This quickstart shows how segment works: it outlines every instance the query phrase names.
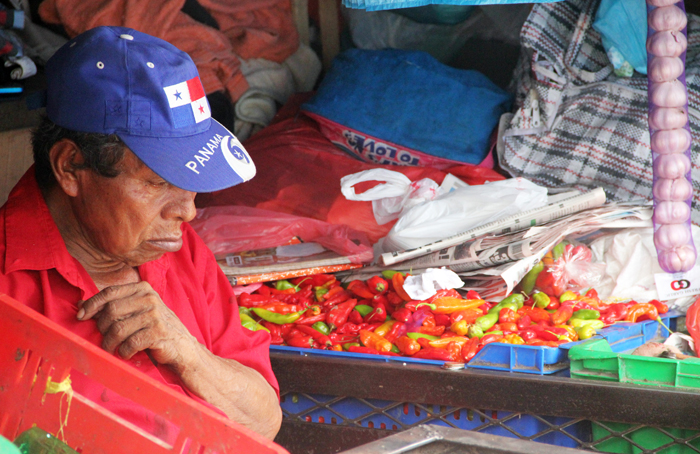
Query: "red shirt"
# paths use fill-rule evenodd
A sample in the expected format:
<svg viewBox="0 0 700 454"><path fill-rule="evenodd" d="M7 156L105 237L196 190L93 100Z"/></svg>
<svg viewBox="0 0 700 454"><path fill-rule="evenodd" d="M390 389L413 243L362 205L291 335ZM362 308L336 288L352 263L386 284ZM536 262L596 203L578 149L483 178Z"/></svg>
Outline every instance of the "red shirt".
<svg viewBox="0 0 700 454"><path fill-rule="evenodd" d="M94 320L80 321L76 318L78 301L92 297L98 290L91 278L80 263L70 255L37 185L32 166L12 190L7 203L0 208L0 293L7 294L96 345L100 347L102 339ZM179 318L193 336L217 356L235 360L258 371L278 391L278 386L270 365L269 354L270 335L263 331L253 332L242 328L232 287L217 264L212 253L187 223L182 223L183 247L177 252L164 254L160 259L145 263L138 268L141 279L148 282L166 304ZM148 431L170 442L172 433L159 417L106 389L100 384L81 376L71 376L74 390ZM176 375L166 366L155 366L144 352L140 352L127 362L156 380L201 402L207 404L187 390Z"/></svg>

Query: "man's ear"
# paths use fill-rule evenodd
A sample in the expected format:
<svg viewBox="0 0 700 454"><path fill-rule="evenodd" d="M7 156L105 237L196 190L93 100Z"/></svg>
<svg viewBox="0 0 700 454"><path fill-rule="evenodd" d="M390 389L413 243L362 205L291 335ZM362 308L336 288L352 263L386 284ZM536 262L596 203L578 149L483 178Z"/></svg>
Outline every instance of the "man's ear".
<svg viewBox="0 0 700 454"><path fill-rule="evenodd" d="M49 152L49 157L53 173L57 181L59 187L69 196L74 197L78 195L79 189L79 185L78 178L76 173L79 169L84 160L82 153L76 144L72 141L68 139L61 139L52 146Z"/></svg>

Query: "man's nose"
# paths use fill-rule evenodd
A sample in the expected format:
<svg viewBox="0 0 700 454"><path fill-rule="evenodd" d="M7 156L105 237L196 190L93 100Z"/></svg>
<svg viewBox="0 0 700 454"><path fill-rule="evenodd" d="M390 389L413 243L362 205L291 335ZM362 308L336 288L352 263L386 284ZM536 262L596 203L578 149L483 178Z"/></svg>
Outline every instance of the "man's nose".
<svg viewBox="0 0 700 454"><path fill-rule="evenodd" d="M167 219L177 219L186 222L192 221L196 214L196 210L194 202L196 193L173 187L172 189L173 195L171 202L167 204L164 210L163 217Z"/></svg>

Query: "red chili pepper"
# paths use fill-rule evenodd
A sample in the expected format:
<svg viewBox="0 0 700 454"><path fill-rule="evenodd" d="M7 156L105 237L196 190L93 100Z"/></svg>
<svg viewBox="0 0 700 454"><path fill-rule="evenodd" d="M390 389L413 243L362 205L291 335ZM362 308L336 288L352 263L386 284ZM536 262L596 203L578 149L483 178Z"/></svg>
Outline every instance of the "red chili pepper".
<svg viewBox="0 0 700 454"><path fill-rule="evenodd" d="M658 314L664 314L668 312L668 306L664 303L657 300L652 300L648 303L653 305L657 308Z"/></svg>
<svg viewBox="0 0 700 454"><path fill-rule="evenodd" d="M508 323L517 322L518 318L518 314L510 308L504 306L499 312L499 323Z"/></svg>
<svg viewBox="0 0 700 454"><path fill-rule="evenodd" d="M476 354L478 352L480 341L478 337L471 338L462 346L461 353L462 358L465 362L469 362Z"/></svg>
<svg viewBox="0 0 700 454"><path fill-rule="evenodd" d="M336 287L341 289L328 298L324 299L321 303L324 307L331 307L342 303L351 299L351 294L340 287Z"/></svg>
<svg viewBox="0 0 700 454"><path fill-rule="evenodd" d="M501 327L500 324L496 323L486 330L485 331L485 332L496 331L501 331Z"/></svg>
<svg viewBox="0 0 700 454"><path fill-rule="evenodd" d="M335 332L331 332L328 336L331 341L334 345L337 344L343 344L353 342L357 342L359 338L356 334L343 334Z"/></svg>
<svg viewBox="0 0 700 454"><path fill-rule="evenodd" d="M382 294L387 291L389 286L387 281L383 277L376 275L367 280L367 285L370 290L371 291L376 294Z"/></svg>
<svg viewBox="0 0 700 454"><path fill-rule="evenodd" d="M560 343L561 342L555 341L545 341L541 339L536 338L534 339L529 340L524 344L531 346L539 346L554 347L558 347Z"/></svg>
<svg viewBox="0 0 700 454"><path fill-rule="evenodd" d="M518 321L517 320L517 325L522 331L522 329L526 329L531 325L531 321L532 321L529 315L522 315Z"/></svg>
<svg viewBox="0 0 700 454"><path fill-rule="evenodd" d="M516 323L511 322L509 323L499 323L501 330L504 334L515 333L519 331L519 329Z"/></svg>
<svg viewBox="0 0 700 454"><path fill-rule="evenodd" d="M700 357L700 298L698 298L688 309L686 313L686 328L694 341L696 355Z"/></svg>
<svg viewBox="0 0 700 454"><path fill-rule="evenodd" d="M376 307L377 304L382 304L385 306L390 306L390 304L388 298L383 294L377 294L379 295L374 295L370 303L372 307Z"/></svg>
<svg viewBox="0 0 700 454"><path fill-rule="evenodd" d="M606 325L611 325L615 323L618 319L617 320L616 315L613 311L609 311L600 315L599 321L600 319Z"/></svg>
<svg viewBox="0 0 700 454"><path fill-rule="evenodd" d="M394 341L405 334L406 330L406 325L402 322L396 321L392 326L388 333L384 336L388 341L393 343Z"/></svg>
<svg viewBox="0 0 700 454"><path fill-rule="evenodd" d="M529 329L522 330L518 332L518 334L526 343L531 340L536 339L538 336L534 329L528 328Z"/></svg>
<svg viewBox="0 0 700 454"><path fill-rule="evenodd" d="M295 321L294 324L301 325L311 325L319 321L326 321L327 314L323 312L318 314L309 316L303 317Z"/></svg>
<svg viewBox="0 0 700 454"><path fill-rule="evenodd" d="M613 313L615 317L615 321L619 321L625 319L629 310L629 306L625 303L619 303L609 306L607 313Z"/></svg>
<svg viewBox="0 0 700 454"><path fill-rule="evenodd" d="M244 292L238 296L238 304L243 307L247 307L250 308L254 307L258 307L264 304L272 303L276 302L268 296L261 295L255 294L252 295Z"/></svg>
<svg viewBox="0 0 700 454"><path fill-rule="evenodd" d="M298 286L303 283L308 284L314 287L324 286L333 282L336 281L335 275L329 274L317 274L315 275L307 276L290 279L290 283Z"/></svg>
<svg viewBox="0 0 700 454"><path fill-rule="evenodd" d="M469 290L466 295L465 298L466 299L482 299L478 293L479 292L477 292L473 290Z"/></svg>
<svg viewBox="0 0 700 454"><path fill-rule="evenodd" d="M262 321L261 324L269 330L271 338L271 344L276 345L280 345L284 343L284 340L282 336L282 332L281 325L265 321Z"/></svg>
<svg viewBox="0 0 700 454"><path fill-rule="evenodd" d="M351 299L345 302L344 302L332 307L327 314L326 323L330 326L331 331L337 328L343 326L347 322L350 311L352 311L357 303L357 299Z"/></svg>
<svg viewBox="0 0 700 454"><path fill-rule="evenodd" d="M557 310L560 308L561 304L557 298L550 298L550 303L544 308L547 310Z"/></svg>
<svg viewBox="0 0 700 454"><path fill-rule="evenodd" d="M300 335L293 336L287 339L286 338L286 343L290 346L294 347L307 348L312 348L313 344L313 339L310 335L298 334Z"/></svg>
<svg viewBox="0 0 700 454"><path fill-rule="evenodd" d="M435 314L434 316L435 320L435 324L438 326L443 326L447 327L451 326L452 323L448 314Z"/></svg>
<svg viewBox="0 0 700 454"><path fill-rule="evenodd" d="M297 292L297 288L290 288L282 290L278 290L275 288L269 288L271 295L284 295L293 294Z"/></svg>
<svg viewBox="0 0 700 454"><path fill-rule="evenodd" d="M346 323L335 330L338 334L358 334L360 329L364 329L360 325L347 322Z"/></svg>
<svg viewBox="0 0 700 454"><path fill-rule="evenodd" d="M346 290L350 292L354 295L360 298L365 299L372 299L374 295L370 290L368 286L364 281L358 280L353 280L347 285Z"/></svg>
<svg viewBox="0 0 700 454"><path fill-rule="evenodd" d="M420 337L416 339L416 340L421 347L424 348L432 348L429 343L430 343L430 339Z"/></svg>
<svg viewBox="0 0 700 454"><path fill-rule="evenodd" d="M483 346L493 342L497 342L503 338L503 335L499 334L487 334L481 338L480 343Z"/></svg>
<svg viewBox="0 0 700 454"><path fill-rule="evenodd" d="M436 336L440 336L445 331L446 327L444 326L426 326L424 325L420 327L419 332L423 334L431 335Z"/></svg>
<svg viewBox="0 0 700 454"><path fill-rule="evenodd" d="M414 354L412 358L419 358L432 360L447 361L457 361L459 358L455 356L454 352L447 349L441 348L428 347L422 349Z"/></svg>
<svg viewBox="0 0 700 454"><path fill-rule="evenodd" d="M412 313L409 309L405 308L399 308L393 312L392 317L393 318L398 321L405 323L409 321L412 315Z"/></svg>
<svg viewBox="0 0 700 454"><path fill-rule="evenodd" d="M263 285L257 289L256 292L258 294L265 296L270 296L270 287L266 285Z"/></svg>
<svg viewBox="0 0 700 454"><path fill-rule="evenodd" d="M316 341L320 344L328 346L332 345L330 338L326 335L307 325L300 325L296 328L303 333L312 337Z"/></svg>
<svg viewBox="0 0 700 454"><path fill-rule="evenodd" d="M544 309L536 307L531 307L533 308L528 308L524 313L529 316L532 321L536 322L545 321L548 323L550 322L550 313Z"/></svg>
<svg viewBox="0 0 700 454"><path fill-rule="evenodd" d="M593 288L590 288L585 294L584 296L588 298L591 298L599 301L600 299L598 295L597 290Z"/></svg>
<svg viewBox="0 0 700 454"><path fill-rule="evenodd" d="M387 313L386 308L383 303L378 303L372 311L364 317L364 322L369 323L384 322L387 318Z"/></svg>
<svg viewBox="0 0 700 454"><path fill-rule="evenodd" d="M350 313L347 321L348 323L359 324L363 323L363 318L359 311L353 309Z"/></svg>

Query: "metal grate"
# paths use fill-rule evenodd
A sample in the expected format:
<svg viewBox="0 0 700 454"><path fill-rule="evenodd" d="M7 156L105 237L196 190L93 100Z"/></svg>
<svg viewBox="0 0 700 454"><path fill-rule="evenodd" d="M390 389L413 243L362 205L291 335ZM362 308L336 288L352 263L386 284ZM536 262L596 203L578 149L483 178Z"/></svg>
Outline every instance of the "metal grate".
<svg viewBox="0 0 700 454"><path fill-rule="evenodd" d="M644 454L683 454L700 453L700 431L595 421L493 410L464 408L425 404L288 392L281 395L281 406L286 420L312 423L331 424L396 431L404 431L423 424L431 424L539 442L554 445L603 452L624 452Z"/></svg>

